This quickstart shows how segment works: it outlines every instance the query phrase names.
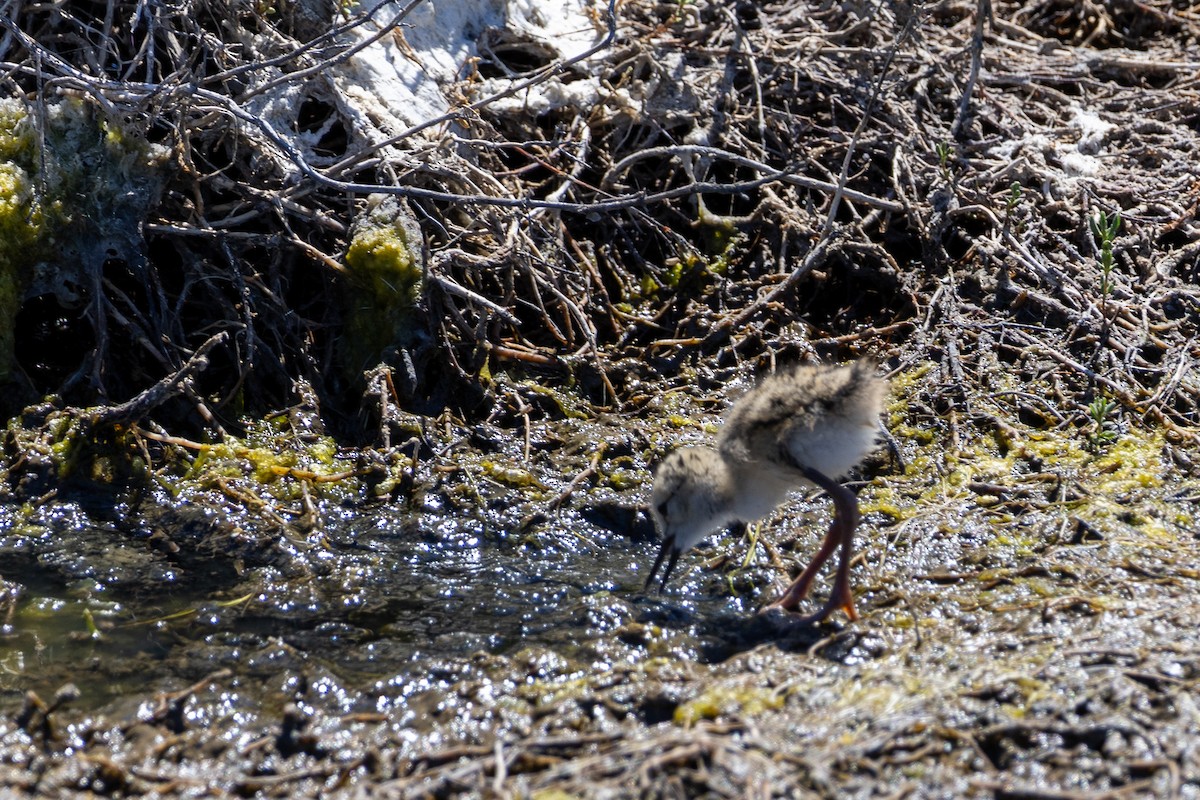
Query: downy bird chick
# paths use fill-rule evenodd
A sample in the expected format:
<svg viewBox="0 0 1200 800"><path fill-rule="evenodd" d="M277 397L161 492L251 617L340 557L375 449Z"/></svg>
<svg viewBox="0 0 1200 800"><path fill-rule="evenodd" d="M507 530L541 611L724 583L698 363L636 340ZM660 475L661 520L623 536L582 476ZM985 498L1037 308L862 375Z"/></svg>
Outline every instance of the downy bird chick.
<svg viewBox="0 0 1200 800"><path fill-rule="evenodd" d="M815 484L829 495L836 506L833 521L822 545L804 571L772 606L793 611L807 594L818 571L840 545L840 558L828 603L802 621L818 623L840 608L852 619L857 619L849 578L853 533L859 520L857 497L835 479L842 477L873 449L887 385L869 359L843 365L804 365L769 375L737 402L727 416L714 448L685 447L668 454L655 472L650 511L662 536L662 546L645 585L648 590L666 558L659 592L664 588L679 556L711 533L736 522L752 523L774 511L792 491Z"/></svg>

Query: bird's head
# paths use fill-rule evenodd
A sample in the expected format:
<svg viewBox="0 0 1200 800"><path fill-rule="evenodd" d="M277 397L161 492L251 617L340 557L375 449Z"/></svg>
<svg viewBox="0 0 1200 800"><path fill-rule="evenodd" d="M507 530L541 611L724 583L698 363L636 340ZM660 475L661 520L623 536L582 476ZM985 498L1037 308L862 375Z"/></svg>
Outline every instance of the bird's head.
<svg viewBox="0 0 1200 800"><path fill-rule="evenodd" d="M667 563L663 573L659 591L664 588L680 554L697 544L706 536L729 522L728 513L730 506L728 468L716 452L708 448L696 447L675 450L664 459L655 471L651 500L651 512L662 540L662 546L644 586L649 588L665 558Z"/></svg>

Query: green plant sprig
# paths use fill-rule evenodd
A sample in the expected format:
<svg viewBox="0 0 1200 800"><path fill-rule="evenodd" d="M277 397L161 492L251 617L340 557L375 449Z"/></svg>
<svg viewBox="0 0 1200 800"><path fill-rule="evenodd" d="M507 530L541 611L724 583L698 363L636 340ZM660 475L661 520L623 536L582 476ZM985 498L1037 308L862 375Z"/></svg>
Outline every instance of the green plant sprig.
<svg viewBox="0 0 1200 800"><path fill-rule="evenodd" d="M1113 417L1118 408L1117 403L1108 397L1096 396L1087 407L1088 415L1092 423L1088 438L1088 447L1094 452L1098 452L1118 438L1117 425Z"/></svg>
<svg viewBox="0 0 1200 800"><path fill-rule="evenodd" d="M1121 219L1119 211L1113 213L1111 217L1102 209L1097 216L1089 219L1090 227L1100 246L1100 266L1101 272L1100 289L1102 310L1107 317L1107 301L1112 291L1113 286L1111 276L1113 268L1113 243L1121 226Z"/></svg>

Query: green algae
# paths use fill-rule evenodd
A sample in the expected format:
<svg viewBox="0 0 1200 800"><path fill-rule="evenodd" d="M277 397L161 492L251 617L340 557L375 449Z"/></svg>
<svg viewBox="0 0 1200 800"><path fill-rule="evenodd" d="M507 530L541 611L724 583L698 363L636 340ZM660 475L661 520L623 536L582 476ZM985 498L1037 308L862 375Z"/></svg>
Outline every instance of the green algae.
<svg viewBox="0 0 1200 800"><path fill-rule="evenodd" d="M528 469L504 464L488 459L480 460L480 466L485 476L512 487L521 489L534 488L545 490L547 488Z"/></svg>
<svg viewBox="0 0 1200 800"><path fill-rule="evenodd" d="M360 499L363 488L360 474L353 464L339 457L340 449L333 437L311 434L301 438L271 421L249 421L244 437L226 435L220 442L199 445L189 466L181 476L165 480L173 494L184 497L194 492L228 486L230 481L238 482L257 495L264 495L278 502L293 502L314 496L337 502Z"/></svg>
<svg viewBox="0 0 1200 800"><path fill-rule="evenodd" d="M615 490L621 492L633 490L645 483L647 476L646 470L617 467L605 472L604 478L606 485Z"/></svg>
<svg viewBox="0 0 1200 800"><path fill-rule="evenodd" d="M901 478L890 478L864 492L866 508L903 520L919 506L969 497L983 505L995 504L997 498L976 496L974 486L983 483L1016 488L1033 476L1057 475L1084 481L1097 495L1114 496L1135 494L1162 486L1164 431L1133 429L1119 437L1101 453L1094 452L1087 437L1074 428L1046 429L1011 420L960 439L956 448L948 448L934 428L913 426L907 419L913 393L921 389L921 380L931 369L926 363L896 376L892 382L892 401L887 408L890 432L913 449L906 457L906 468ZM916 482L924 482L925 488L915 497L910 492ZM912 498L904 503L906 492Z"/></svg>
<svg viewBox="0 0 1200 800"><path fill-rule="evenodd" d="M0 100L0 383L8 379L15 367L16 315L28 294L56 293L65 302L79 302L77 287L92 285L92 272L98 269L115 245L134 261L142 245L139 227L158 192L165 149L146 142L141 135L80 98L65 97L46 105L40 119L34 120L28 107L16 99Z"/></svg>
<svg viewBox="0 0 1200 800"><path fill-rule="evenodd" d="M701 292L704 287L726 274L742 253L748 237L738 229L732 220L702 211L699 223L699 249L680 241L675 254L664 261L664 268L657 275L646 273L640 277L636 296L623 298L628 302L653 297L665 288L677 293Z"/></svg>
<svg viewBox="0 0 1200 800"><path fill-rule="evenodd" d="M920 367L895 377L887 419L906 456L903 474L880 473L858 491L865 531L888 532L887 553L896 553L886 574L891 579L922 572L967 578L941 594L962 613L985 611L1007 617L1036 613L1048 620L1065 615L1102 615L1128 608L1129 597L1105 581L1082 586L1072 569L1043 566L1058 561L1057 549L1084 536L1117 552L1133 568L1176 558L1175 552L1190 545L1188 531L1197 524L1191 504L1172 502L1163 496L1168 476L1176 472L1167 457L1167 430L1132 426L1097 450L1085 425L1037 426L1018 418L993 398L975 398L977 416L961 420L951 447L949 429L934 425L913 425L908 415L922 384L912 376L928 373ZM929 630L930 619L904 606L879 614L891 630ZM923 561L940 550L959 553L954 562ZM947 541L931 551L929 541ZM879 545L865 544L867 554Z"/></svg>
<svg viewBox="0 0 1200 800"><path fill-rule="evenodd" d="M708 687L698 696L679 705L674 712L673 720L677 726L691 727L701 720L727 718L750 719L768 712L780 710L784 707L786 696L775 689L756 686L728 686L718 685Z"/></svg>
<svg viewBox="0 0 1200 800"><path fill-rule="evenodd" d="M33 192L37 146L32 124L23 107L14 100L0 101L0 320L5 320L0 325L0 382L7 380L14 366L15 354L15 322L33 266L50 243L44 224L45 217L44 204Z"/></svg>
<svg viewBox="0 0 1200 800"><path fill-rule="evenodd" d="M22 428L19 419L10 420L9 435L26 449L27 456L37 453L45 457L56 479L68 485L113 489L145 484L150 476L148 465L132 429L123 425L94 426L88 410L76 413L56 412L47 420L45 437L40 439Z"/></svg>
<svg viewBox="0 0 1200 800"><path fill-rule="evenodd" d="M420 232L406 210L396 198L372 195L366 212L355 223L345 257L346 277L343 299L345 333L340 342L343 365L351 375L356 376L382 362L388 362L393 349L406 345L416 328L413 314L424 284L424 265Z"/></svg>
<svg viewBox="0 0 1200 800"><path fill-rule="evenodd" d="M559 416L566 419L581 420L589 420L593 418L593 414L589 406L584 400L573 393L540 384L531 380L525 380L516 384L521 390L544 398L552 403Z"/></svg>

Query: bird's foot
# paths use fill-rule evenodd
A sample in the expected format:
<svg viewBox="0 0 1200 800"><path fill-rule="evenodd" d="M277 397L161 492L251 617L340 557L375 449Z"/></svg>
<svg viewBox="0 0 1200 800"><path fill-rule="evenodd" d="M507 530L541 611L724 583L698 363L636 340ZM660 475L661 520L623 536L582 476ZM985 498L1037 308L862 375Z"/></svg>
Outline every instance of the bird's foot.
<svg viewBox="0 0 1200 800"><path fill-rule="evenodd" d="M848 583L841 585L836 582L830 597L817 612L807 615L795 615L797 607L802 597L792 597L790 591L775 601L761 608L757 613L762 614L774 613L778 610L789 614L791 623L799 625L815 625L823 622L836 611L843 611L852 622L860 618L854 606L853 596Z"/></svg>

